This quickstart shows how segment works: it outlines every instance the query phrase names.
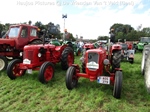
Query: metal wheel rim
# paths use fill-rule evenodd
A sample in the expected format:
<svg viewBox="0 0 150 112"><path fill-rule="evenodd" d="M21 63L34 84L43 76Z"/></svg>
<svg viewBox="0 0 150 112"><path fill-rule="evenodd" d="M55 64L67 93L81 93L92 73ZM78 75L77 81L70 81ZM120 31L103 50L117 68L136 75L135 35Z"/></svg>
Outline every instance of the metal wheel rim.
<svg viewBox="0 0 150 112"><path fill-rule="evenodd" d="M0 70L1 70L5 67L5 63L4 60L0 59Z"/></svg>

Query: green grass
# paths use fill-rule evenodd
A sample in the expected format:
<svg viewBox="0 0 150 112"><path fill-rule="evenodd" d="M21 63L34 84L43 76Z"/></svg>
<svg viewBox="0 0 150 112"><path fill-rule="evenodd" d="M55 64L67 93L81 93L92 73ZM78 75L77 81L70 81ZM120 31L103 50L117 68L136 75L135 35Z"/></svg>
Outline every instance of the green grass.
<svg viewBox="0 0 150 112"><path fill-rule="evenodd" d="M112 95L112 91L113 87L108 85L100 85L95 82L91 82L87 79L83 78L79 79L79 83L77 87L71 91L66 88L65 81L65 71L61 70L61 68L59 64L56 65L55 74L54 78L47 84L42 84L37 80L38 75L37 71L32 74L27 74L14 80L9 79L5 72L2 72L0 76L0 112L150 112L150 96L147 92L145 88L144 82L144 78L140 72L140 68L142 53L135 53L135 63L131 64L127 62L122 62L121 67L123 71L123 83L121 99L115 99ZM75 63L80 64L79 57L76 57Z"/></svg>

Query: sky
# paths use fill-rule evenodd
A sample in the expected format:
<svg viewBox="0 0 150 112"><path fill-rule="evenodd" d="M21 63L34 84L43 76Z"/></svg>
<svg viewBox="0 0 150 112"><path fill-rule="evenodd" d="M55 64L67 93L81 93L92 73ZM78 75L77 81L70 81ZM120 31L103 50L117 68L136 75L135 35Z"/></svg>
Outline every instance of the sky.
<svg viewBox="0 0 150 112"><path fill-rule="evenodd" d="M150 27L150 0L3 0L0 4L1 13L0 14L0 23L4 24L7 23L19 23L28 22L30 19L34 24L36 21L40 21L44 24L48 24L46 23L52 22L55 24L59 24L62 32L64 31L64 28L68 30L68 32L72 33L74 37L79 36L77 37L83 36L84 39L97 39L98 36L108 36L109 30L112 25L116 23L126 24L130 25L135 29L137 29L139 25L141 28ZM62 14L67 14L67 18L62 18Z"/></svg>

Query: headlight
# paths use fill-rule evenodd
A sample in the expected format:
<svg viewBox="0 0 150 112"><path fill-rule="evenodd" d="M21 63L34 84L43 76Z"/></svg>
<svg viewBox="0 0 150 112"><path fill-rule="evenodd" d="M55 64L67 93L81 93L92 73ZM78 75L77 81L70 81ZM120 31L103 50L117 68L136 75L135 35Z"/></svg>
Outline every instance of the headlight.
<svg viewBox="0 0 150 112"><path fill-rule="evenodd" d="M21 58L23 56L23 52L20 52L19 56L20 54Z"/></svg>
<svg viewBox="0 0 150 112"><path fill-rule="evenodd" d="M40 53L38 53L38 57L41 57L43 55Z"/></svg>

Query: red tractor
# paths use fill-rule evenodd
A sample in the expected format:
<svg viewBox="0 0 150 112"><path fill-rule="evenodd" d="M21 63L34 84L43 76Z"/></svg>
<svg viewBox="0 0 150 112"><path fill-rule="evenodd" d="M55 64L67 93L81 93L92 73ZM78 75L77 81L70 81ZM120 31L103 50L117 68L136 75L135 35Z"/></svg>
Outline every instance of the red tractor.
<svg viewBox="0 0 150 112"><path fill-rule="evenodd" d="M74 53L72 48L67 45L63 45L57 46L50 44L41 44L37 45L27 45L24 47L23 54L23 63L21 59L16 59L10 62L7 68L7 74L10 79L16 79L16 77L24 75L27 70L28 73L32 73L32 70L38 70L39 72L38 78L41 83L46 83L52 79L54 75L54 66L55 64L60 62L61 64L62 69L67 70L69 66L71 66L74 62Z"/></svg>
<svg viewBox="0 0 150 112"><path fill-rule="evenodd" d="M99 44L97 43L85 43L83 47L83 48L85 51L91 49L98 48L99 46Z"/></svg>
<svg viewBox="0 0 150 112"><path fill-rule="evenodd" d="M10 27L6 34L5 38L0 38L0 71L5 70L7 68L8 62L9 57L16 58L23 58L20 55L20 54L23 50L23 47L28 44L39 44L44 43L41 41L43 40L39 38L37 34L38 34L38 27L25 24L17 24L19 25L14 25L10 26Z"/></svg>
<svg viewBox="0 0 150 112"><path fill-rule="evenodd" d="M75 64L69 67L66 73L66 86L68 90L72 90L73 88L77 86L78 81L80 77L88 78L90 81L94 81L97 80L97 83L111 85L113 86L113 95L115 98L119 98L121 97L122 81L123 77L121 67L120 69L121 55L121 46L118 44L114 44L110 46L108 52L107 51L103 46L100 47L95 49L91 49L86 51L83 58L82 59L82 72L80 72L80 68L79 65ZM104 74L104 70L106 73L108 74Z"/></svg>

